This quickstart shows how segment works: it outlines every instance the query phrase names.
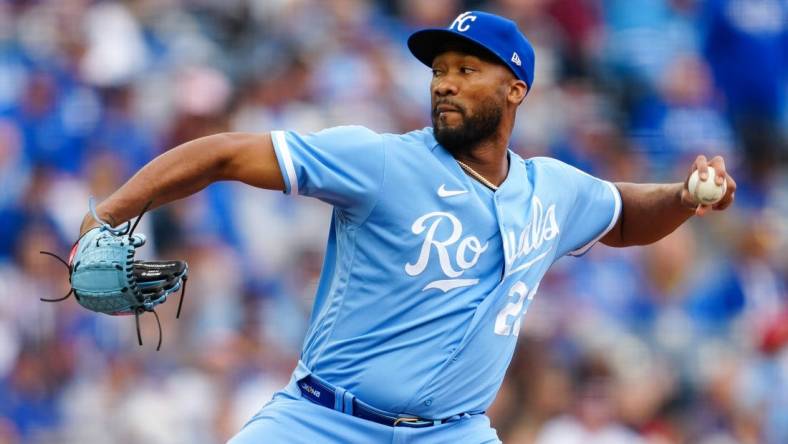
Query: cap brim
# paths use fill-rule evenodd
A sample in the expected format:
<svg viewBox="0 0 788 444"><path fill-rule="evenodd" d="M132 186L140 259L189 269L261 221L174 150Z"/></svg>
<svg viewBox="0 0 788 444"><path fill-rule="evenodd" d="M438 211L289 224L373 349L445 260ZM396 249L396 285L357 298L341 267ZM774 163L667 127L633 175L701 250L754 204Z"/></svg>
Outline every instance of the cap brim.
<svg viewBox="0 0 788 444"><path fill-rule="evenodd" d="M470 43L479 50L484 53L506 65L506 61L501 58L481 43L465 35L444 29L438 28L420 30L414 33L408 38L407 45L412 54L420 61L427 66L431 68L433 60L439 53L443 51L447 43L454 41Z"/></svg>

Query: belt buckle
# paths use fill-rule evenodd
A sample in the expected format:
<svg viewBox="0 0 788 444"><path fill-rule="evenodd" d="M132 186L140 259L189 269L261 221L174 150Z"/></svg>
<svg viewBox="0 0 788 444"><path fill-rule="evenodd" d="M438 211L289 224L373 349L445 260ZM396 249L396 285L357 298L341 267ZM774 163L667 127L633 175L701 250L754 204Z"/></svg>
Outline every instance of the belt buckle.
<svg viewBox="0 0 788 444"><path fill-rule="evenodd" d="M392 427L402 426L409 427L424 427L434 425L435 422L433 421L415 417L400 417L395 420Z"/></svg>
<svg viewBox="0 0 788 444"><path fill-rule="evenodd" d="M400 417L395 420L393 426L394 427L398 426L402 423L406 423L419 422L421 421L421 419L413 417Z"/></svg>

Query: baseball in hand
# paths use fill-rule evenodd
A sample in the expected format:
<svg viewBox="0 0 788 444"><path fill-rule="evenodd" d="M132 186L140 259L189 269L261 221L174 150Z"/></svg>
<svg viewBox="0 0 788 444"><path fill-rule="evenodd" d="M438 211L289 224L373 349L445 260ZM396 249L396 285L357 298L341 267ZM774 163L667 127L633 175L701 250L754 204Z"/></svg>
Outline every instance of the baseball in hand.
<svg viewBox="0 0 788 444"><path fill-rule="evenodd" d="M707 168L708 176L706 180L700 180L699 175L699 171L695 170L691 175L688 182L688 191L695 201L703 205L712 205L718 202L725 195L727 186L725 180L720 186L715 183L716 172L713 167L709 166Z"/></svg>

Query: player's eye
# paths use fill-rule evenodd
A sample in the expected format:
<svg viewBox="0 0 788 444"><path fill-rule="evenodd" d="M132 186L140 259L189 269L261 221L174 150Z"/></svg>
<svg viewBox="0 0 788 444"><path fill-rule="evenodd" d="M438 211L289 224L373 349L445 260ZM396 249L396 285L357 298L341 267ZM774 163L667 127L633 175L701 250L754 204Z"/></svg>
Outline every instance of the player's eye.
<svg viewBox="0 0 788 444"><path fill-rule="evenodd" d="M441 71L437 69L432 69L432 76L435 77L439 76L441 73Z"/></svg>
<svg viewBox="0 0 788 444"><path fill-rule="evenodd" d="M476 69L473 68L468 66L464 66L460 68L460 72L463 74L469 74L473 72L476 72Z"/></svg>

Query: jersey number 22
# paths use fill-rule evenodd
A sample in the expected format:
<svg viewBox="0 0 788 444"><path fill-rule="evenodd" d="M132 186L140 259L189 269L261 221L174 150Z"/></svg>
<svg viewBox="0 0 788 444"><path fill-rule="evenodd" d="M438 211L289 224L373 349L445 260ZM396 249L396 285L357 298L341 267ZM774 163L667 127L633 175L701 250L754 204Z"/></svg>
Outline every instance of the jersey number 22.
<svg viewBox="0 0 788 444"><path fill-rule="evenodd" d="M494 330L495 334L505 336L513 335L518 337L519 333L522 317L536 294L538 287L538 283L530 292L527 286L523 281L518 281L509 289L508 297L510 301L506 305L497 315Z"/></svg>

